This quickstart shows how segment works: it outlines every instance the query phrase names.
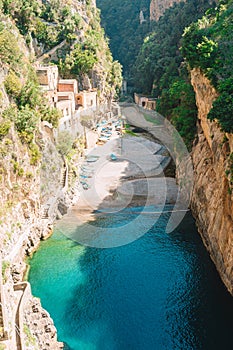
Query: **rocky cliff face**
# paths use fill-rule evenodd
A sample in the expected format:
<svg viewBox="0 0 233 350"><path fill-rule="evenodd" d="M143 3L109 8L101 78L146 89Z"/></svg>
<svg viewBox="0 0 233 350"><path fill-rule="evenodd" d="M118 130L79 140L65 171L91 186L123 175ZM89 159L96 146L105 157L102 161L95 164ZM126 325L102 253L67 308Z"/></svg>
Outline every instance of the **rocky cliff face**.
<svg viewBox="0 0 233 350"><path fill-rule="evenodd" d="M182 1L184 2L184 0L151 0L150 7L150 20L153 21L158 21L160 17L164 14L165 10L174 5L172 4L178 3Z"/></svg>
<svg viewBox="0 0 233 350"><path fill-rule="evenodd" d="M33 46L27 47L25 39L9 16L4 16L0 10L1 27L0 32L0 188L0 200L1 204L0 213L0 348L11 350L18 348L31 349L61 349L64 345L57 341L56 330L51 319L48 314L42 307L39 300L33 297L29 287L24 292L25 282L21 282L25 271L25 257L31 254L38 246L41 240L50 235L54 220L64 214L71 203L73 197L79 193L75 188L77 184L72 184L72 188L64 184L64 173L67 169L66 164L59 153L55 144L57 133L48 122L40 120L37 114L37 108L31 106L30 114L19 112L15 92L21 92L29 79L33 82L34 70L30 60L35 59ZM83 22L90 22L91 10L93 19L96 9L90 8L95 5L95 0L90 1L88 9L86 1L78 2L74 0L72 10L78 12ZM20 124L20 120L26 123L34 119L35 125L31 133ZM105 68L97 71L102 83L108 85L106 81L107 77L101 73ZM70 163L69 185L71 185L72 176L77 167L75 162L73 170ZM43 53L42 45L37 49ZM108 63L105 54L102 59ZM32 135L32 140L28 140L28 135ZM80 151L84 145L78 145ZM103 88L103 94L108 92ZM10 39L14 38L14 44ZM101 63L97 61L96 65ZM96 31L100 30L99 26Z"/></svg>
<svg viewBox="0 0 233 350"><path fill-rule="evenodd" d="M18 327L15 311L16 307L20 307L20 291L15 292L15 287L21 283L25 269L25 256L30 254L38 247L40 240L46 238L51 232L52 224L58 212L59 200L64 201L65 195L62 191L61 172L63 163L46 128L41 124L40 131L42 158L43 162L37 165L30 164L30 159L26 145L21 143L13 126L1 145L5 153L1 153L0 162L1 172L0 193L1 205L0 238L0 259L2 259L2 278L0 278L0 284L1 310L4 314L4 324L0 318L0 328L7 330L7 336L1 338L5 339L6 349L15 349L15 336L14 323ZM28 343L27 334L30 346L34 345L33 349L62 349L62 344L57 341L56 330L51 319L41 306L40 301L33 297L29 291L24 299L24 304L21 308L20 315L24 320L20 331L22 331L21 341L27 350L26 344ZM44 205L47 201L48 194L46 190L46 173L50 186L50 200L54 201L50 216L44 218ZM50 163L53 159L53 170L54 178L49 177L49 172L43 168L43 163Z"/></svg>
<svg viewBox="0 0 233 350"><path fill-rule="evenodd" d="M45 63L53 62L57 64L62 60L63 62L59 73L62 78L77 78L80 91L81 90L97 89L98 93L99 103L105 103L113 98L117 90L121 85L121 80L115 79L116 75L116 71L121 72L121 67L118 62L113 60L104 32L100 24L100 12L96 5L96 0L84 0L80 1L74 0L59 0L60 9L69 7L71 13L80 21L75 31L73 32L71 41L67 38L61 41L60 43L49 50L46 49L46 45L37 38L33 38L33 50L36 54L38 63L44 62ZM72 62L76 57L75 52L79 46L85 52L79 62L80 69L72 69ZM54 6L54 1L46 0L44 2ZM71 28L73 25L72 20L65 19L70 22ZM95 61L90 68L90 62L94 60ZM46 25L54 25L50 23ZM68 32L71 29L67 28Z"/></svg>
<svg viewBox="0 0 233 350"><path fill-rule="evenodd" d="M193 149L194 179L194 188L192 200L192 210L197 222L198 229L214 263L222 279L230 293L233 294L233 197L232 193L233 151L233 135L223 133L216 122L211 122L207 119L207 115L217 94L215 90L211 85L207 78L203 76L199 69L195 69L191 72L192 82L196 95L196 100L198 108L198 134L196 143Z"/></svg>

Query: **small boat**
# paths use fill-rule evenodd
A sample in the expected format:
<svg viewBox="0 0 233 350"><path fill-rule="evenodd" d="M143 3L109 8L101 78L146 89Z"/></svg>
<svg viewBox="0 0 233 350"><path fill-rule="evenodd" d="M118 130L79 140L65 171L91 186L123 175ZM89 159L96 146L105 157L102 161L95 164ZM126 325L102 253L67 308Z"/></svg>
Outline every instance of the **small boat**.
<svg viewBox="0 0 233 350"><path fill-rule="evenodd" d="M99 158L99 156L89 155L91 156L87 156L86 159L87 162L96 162Z"/></svg>
<svg viewBox="0 0 233 350"><path fill-rule="evenodd" d="M80 182L84 190L85 189L86 190L90 188L90 187L87 182L86 182L82 180Z"/></svg>
<svg viewBox="0 0 233 350"><path fill-rule="evenodd" d="M82 164L81 169L83 172L92 173L94 172L94 170L84 165L83 166Z"/></svg>
<svg viewBox="0 0 233 350"><path fill-rule="evenodd" d="M84 190L88 190L89 189L89 185L87 183L83 183L85 184L82 184Z"/></svg>
<svg viewBox="0 0 233 350"><path fill-rule="evenodd" d="M113 153L111 153L110 156L111 160L116 161L117 160L117 156Z"/></svg>
<svg viewBox="0 0 233 350"><path fill-rule="evenodd" d="M103 136L102 136L98 138L98 141L106 142L109 141L109 137Z"/></svg>
<svg viewBox="0 0 233 350"><path fill-rule="evenodd" d="M84 178L91 178L91 174L86 174L84 173L79 175L81 176L79 177Z"/></svg>
<svg viewBox="0 0 233 350"><path fill-rule="evenodd" d="M110 137L112 134L112 132L110 131L103 131L105 132L101 132L101 135L106 137Z"/></svg>
<svg viewBox="0 0 233 350"><path fill-rule="evenodd" d="M95 158L91 158L87 159L87 162L95 162L99 159Z"/></svg>

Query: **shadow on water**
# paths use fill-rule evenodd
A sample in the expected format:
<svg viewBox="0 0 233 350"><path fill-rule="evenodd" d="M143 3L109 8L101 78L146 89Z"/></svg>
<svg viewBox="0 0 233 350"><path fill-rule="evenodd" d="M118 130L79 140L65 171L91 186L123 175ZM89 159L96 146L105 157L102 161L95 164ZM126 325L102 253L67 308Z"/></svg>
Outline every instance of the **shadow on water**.
<svg viewBox="0 0 233 350"><path fill-rule="evenodd" d="M62 311L58 318L56 310L56 297L52 305L47 305L44 294L39 293L43 304L51 313L55 321L60 339L67 343L66 350L106 350L119 350L123 349L142 350L153 349L157 350L190 349L198 350L229 349L233 348L232 330L233 322L233 300L223 285L208 255L196 230L192 216L188 213L179 228L171 234L166 234L164 230L169 215L165 213L148 233L136 241L128 245L110 249L85 248L85 252L78 257L73 256L73 269L85 278L74 280L75 273L72 277L64 276L64 280L55 279L52 283L60 283L60 288L71 288L72 293L68 293ZM78 244L71 243L69 250L77 249ZM32 286L34 285L33 264L32 265ZM65 264L61 259L60 264Z"/></svg>
<svg viewBox="0 0 233 350"><path fill-rule="evenodd" d="M233 299L224 286L217 272L215 267L208 254L196 229L194 221L191 215L186 216L179 228L169 236L174 245L179 247L187 252L187 263L190 267L190 272L184 277L183 282L179 280L179 286L175 285L171 287L171 294L167 301L167 317L171 325L176 325L178 331L182 330L183 335L181 339L173 337L173 349L180 349L184 339L189 339L187 349L228 349L233 348L233 339L231 335L233 324ZM176 322L182 316L186 320L185 325ZM176 290L177 294L173 295L172 290ZM186 288L181 287L186 283ZM176 309L174 305L180 306Z"/></svg>

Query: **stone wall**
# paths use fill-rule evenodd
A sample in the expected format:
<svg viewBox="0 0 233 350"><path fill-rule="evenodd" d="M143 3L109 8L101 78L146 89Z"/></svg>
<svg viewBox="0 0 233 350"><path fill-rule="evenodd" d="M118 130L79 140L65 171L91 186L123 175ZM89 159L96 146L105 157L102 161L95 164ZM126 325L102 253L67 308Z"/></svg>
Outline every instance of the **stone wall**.
<svg viewBox="0 0 233 350"><path fill-rule="evenodd" d="M202 237L204 243L222 279L230 293L233 294L233 196L231 192L231 187L230 178L232 174L226 175L226 171L230 168L231 160L230 155L233 151L233 135L223 133L216 122L211 122L207 119L207 115L217 95L217 93L208 80L199 69L195 69L191 72L192 84L195 91L198 110L198 133L196 142L193 148L192 154L194 169L194 188L192 200L192 210L196 220L198 229Z"/></svg>

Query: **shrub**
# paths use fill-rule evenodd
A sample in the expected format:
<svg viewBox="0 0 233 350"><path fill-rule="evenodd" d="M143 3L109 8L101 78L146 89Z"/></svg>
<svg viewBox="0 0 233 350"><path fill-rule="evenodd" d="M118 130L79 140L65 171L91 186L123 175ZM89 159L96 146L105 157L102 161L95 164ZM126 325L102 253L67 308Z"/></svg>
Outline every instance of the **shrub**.
<svg viewBox="0 0 233 350"><path fill-rule="evenodd" d="M18 96L17 103L19 107L19 108L27 106L31 108L31 109L35 109L41 102L41 94L39 88L39 86L35 80L33 79L36 79L32 76L33 77L28 77L28 79L26 83L23 87Z"/></svg>
<svg viewBox="0 0 233 350"><path fill-rule="evenodd" d="M17 173L19 169L19 163L16 161L14 161L13 164L13 169L14 173Z"/></svg>
<svg viewBox="0 0 233 350"><path fill-rule="evenodd" d="M23 327L23 331L27 339L28 347L30 344L35 346L36 344L36 340L34 336L32 335L31 331L26 323L25 325L24 323Z"/></svg>
<svg viewBox="0 0 233 350"><path fill-rule="evenodd" d="M25 174L27 179L32 179L33 177L33 173L29 171L30 172L26 172L26 174Z"/></svg>
<svg viewBox="0 0 233 350"><path fill-rule="evenodd" d="M1 141L3 137L7 135L11 126L11 125L10 121L4 121L0 123L0 139Z"/></svg>
<svg viewBox="0 0 233 350"><path fill-rule="evenodd" d="M30 164L33 165L37 165L41 158L41 154L39 148L35 143L31 143L29 146L30 158L31 156Z"/></svg>
<svg viewBox="0 0 233 350"><path fill-rule="evenodd" d="M7 261L2 261L2 273L3 283L6 283L6 272L10 265L11 264Z"/></svg>
<svg viewBox="0 0 233 350"><path fill-rule="evenodd" d="M20 177L24 175L24 169L23 168L19 168L18 171L18 176L20 176Z"/></svg>
<svg viewBox="0 0 233 350"><path fill-rule="evenodd" d="M37 39L39 43L43 43L45 46L45 48L49 49L55 46L58 42L59 41L58 34L59 33L57 29L53 27L47 26L41 19L37 18L36 19L34 24L33 35Z"/></svg>
<svg viewBox="0 0 233 350"><path fill-rule="evenodd" d="M36 19L34 24L34 28L33 33L35 37L36 37L39 42L46 42L47 38L47 26L41 19L37 18Z"/></svg>
<svg viewBox="0 0 233 350"><path fill-rule="evenodd" d="M8 138L7 137L4 141L5 145L8 146L13 144L12 140Z"/></svg>
<svg viewBox="0 0 233 350"><path fill-rule="evenodd" d="M15 117L15 120L14 120L16 128L19 133L21 138L25 141L28 142L27 140L27 136L31 139L34 133L38 120L38 116L36 113L36 111L32 110L27 106L19 110Z"/></svg>
<svg viewBox="0 0 233 350"><path fill-rule="evenodd" d="M188 149L191 150L196 131L196 122L197 110L195 101L195 97L193 89L190 83L182 79L174 81L168 89L164 90L157 104L157 110L171 121L183 139Z"/></svg>
<svg viewBox="0 0 233 350"><path fill-rule="evenodd" d="M12 16L15 21L18 28L23 35L27 34L33 22L36 15L39 14L39 2L35 0L5 0L3 3L3 11L4 13Z"/></svg>
<svg viewBox="0 0 233 350"><path fill-rule="evenodd" d="M63 131L58 134L57 143L57 148L61 155L62 154L63 156L67 156L69 152L70 152L72 148L73 142L74 141L72 137L68 131Z"/></svg>
<svg viewBox="0 0 233 350"><path fill-rule="evenodd" d="M7 120L14 121L16 117L17 111L18 113L16 106L12 104L13 105L11 105L2 112L2 117Z"/></svg>
<svg viewBox="0 0 233 350"><path fill-rule="evenodd" d="M216 119L218 120L221 127L223 131L230 133L233 133L233 103L232 94L231 94L227 92L223 92L213 103L213 106L208 115L208 119L212 121Z"/></svg>
<svg viewBox="0 0 233 350"><path fill-rule="evenodd" d="M233 82L232 57L233 53L232 42L232 30L233 26L232 21L233 10L232 1L223 2L221 1L215 8L210 11L200 20L196 23L191 25L185 32L183 37L182 52L188 61L191 68L200 67L205 75L209 78L212 84L216 89L220 95L214 102L211 110L208 115L208 119L212 120L218 120L222 130L223 131L231 133L233 132Z"/></svg>
<svg viewBox="0 0 233 350"><path fill-rule="evenodd" d="M16 74L11 70L8 74L4 82L4 84L6 91L11 97L16 98L18 97L21 91L22 85L20 80Z"/></svg>
<svg viewBox="0 0 233 350"><path fill-rule="evenodd" d="M85 43L83 44L76 44L73 51L68 55L67 56L64 63L63 70L65 71L67 70L71 72L71 74L76 75L87 73L89 73L92 68L97 61L97 57L95 51L91 45L86 45Z"/></svg>
<svg viewBox="0 0 233 350"><path fill-rule="evenodd" d="M62 112L55 108L45 107L41 112L41 118L42 122L43 120L48 122L52 124L55 129L58 126L59 120L62 116Z"/></svg>
<svg viewBox="0 0 233 350"><path fill-rule="evenodd" d="M208 34L207 31L199 28L199 22L197 23L192 23L185 31L183 36L182 51L183 55L185 56L188 61L191 68L197 67L201 67L203 70L208 69L212 66L215 60L217 54L218 44L212 39L207 37Z"/></svg>
<svg viewBox="0 0 233 350"><path fill-rule="evenodd" d="M14 69L18 66L22 64L22 55L20 51L16 37L10 32L5 29L1 31L0 32L0 61L5 64L8 64L10 68Z"/></svg>

